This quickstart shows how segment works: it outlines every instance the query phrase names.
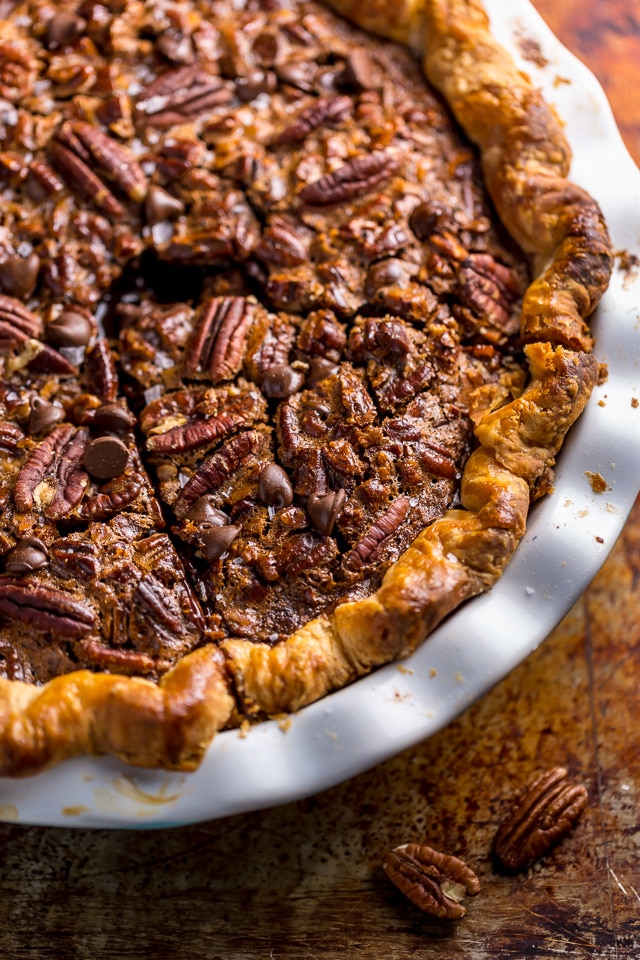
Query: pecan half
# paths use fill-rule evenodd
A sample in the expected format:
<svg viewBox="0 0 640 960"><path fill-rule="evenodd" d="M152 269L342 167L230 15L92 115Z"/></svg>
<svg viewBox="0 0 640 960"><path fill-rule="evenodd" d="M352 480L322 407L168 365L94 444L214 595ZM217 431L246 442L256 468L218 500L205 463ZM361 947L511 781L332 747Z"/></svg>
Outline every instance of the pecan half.
<svg viewBox="0 0 640 960"><path fill-rule="evenodd" d="M251 457L259 452L262 444L262 437L255 431L249 430L231 438L204 462L182 489L174 506L174 511L179 518L183 518L190 506L203 495L215 491L248 461Z"/></svg>
<svg viewBox="0 0 640 960"><path fill-rule="evenodd" d="M33 159L29 165L29 170L31 175L43 190L50 195L54 195L60 193L64 190L64 183L44 161L37 159Z"/></svg>
<svg viewBox="0 0 640 960"><path fill-rule="evenodd" d="M91 124L84 122L76 122L70 125L72 131L86 149L92 159L121 190L132 200L140 202L145 198L148 186L147 178L131 152L126 148Z"/></svg>
<svg viewBox="0 0 640 960"><path fill-rule="evenodd" d="M87 353L85 367L92 393L96 396L105 404L115 402L118 396L119 379L115 359L109 341L105 338L100 338Z"/></svg>
<svg viewBox="0 0 640 960"><path fill-rule="evenodd" d="M193 336L187 347L185 365L187 374L192 376L197 372L208 372L213 384L231 378L240 370L244 354L247 335L253 319L253 308L244 297L216 297L205 303L195 326Z"/></svg>
<svg viewBox="0 0 640 960"><path fill-rule="evenodd" d="M91 519L106 519L121 511L135 500L143 488L144 482L142 477L134 475L127 477L118 477L106 484L99 493L87 499L82 505L82 516Z"/></svg>
<svg viewBox="0 0 640 960"><path fill-rule="evenodd" d="M409 843L395 849L386 856L383 862L383 868L388 877L409 900L426 913L441 919L459 919L465 916L466 910L459 901L466 895L475 896L480 892L480 884L477 876L464 862L453 856L443 854L425 845Z"/></svg>
<svg viewBox="0 0 640 960"><path fill-rule="evenodd" d="M345 325L339 322L333 312L329 310L319 310L311 313L301 322L297 345L299 350L311 357L321 357L336 361L340 359L346 340Z"/></svg>
<svg viewBox="0 0 640 960"><path fill-rule="evenodd" d="M265 311L257 311L255 320L248 333L244 361L244 365L247 376L255 383L262 385L269 368L287 366L295 335L295 329L286 315L269 313Z"/></svg>
<svg viewBox="0 0 640 960"><path fill-rule="evenodd" d="M288 144L304 139L315 129L344 119L352 111L352 101L350 97L344 96L332 96L318 99L306 108L271 141L274 146Z"/></svg>
<svg viewBox="0 0 640 960"><path fill-rule="evenodd" d="M29 339L37 339L42 336L43 330L42 320L30 311L16 298L0 294L0 350L17 346L23 344Z"/></svg>
<svg viewBox="0 0 640 960"><path fill-rule="evenodd" d="M63 576L70 576L78 580L92 579L98 576L100 569L100 564L96 547L92 543L85 540L80 540L70 537L57 539L49 548L49 554L52 565L58 568Z"/></svg>
<svg viewBox="0 0 640 960"><path fill-rule="evenodd" d="M137 114L153 127L162 128L185 122L232 100L233 96L233 85L216 75L209 74L194 64L168 71L156 79L143 90L136 104Z"/></svg>
<svg viewBox="0 0 640 960"><path fill-rule="evenodd" d="M29 345L33 349L33 354L26 365L31 370L35 372L56 374L64 376L71 376L77 373L77 367L61 353L57 350L47 344L40 343L36 341L32 341Z"/></svg>
<svg viewBox="0 0 640 960"><path fill-rule="evenodd" d="M274 216L263 232L259 243L255 251L258 258L265 263L278 266L291 267L308 262L309 256L310 237L304 227L290 218L282 216Z"/></svg>
<svg viewBox="0 0 640 960"><path fill-rule="evenodd" d="M567 769L557 766L547 771L532 782L518 800L509 816L500 826L494 839L493 852L500 864L508 870L515 871L541 856L567 835L579 819L587 805L588 795L584 786L569 784Z"/></svg>
<svg viewBox="0 0 640 960"><path fill-rule="evenodd" d="M94 203L96 207L113 218L121 218L125 212L122 205L98 176L94 173L89 164L71 148L59 139L53 139L49 146L49 150L53 163L60 171L72 189L77 189Z"/></svg>
<svg viewBox="0 0 640 960"><path fill-rule="evenodd" d="M0 613L9 618L29 625L39 630L48 631L63 637L79 637L91 632L95 623L95 616L86 603L76 600L70 595L59 590L15 578L2 577L0 581Z"/></svg>
<svg viewBox="0 0 640 960"><path fill-rule="evenodd" d="M14 43L0 43L0 97L13 102L28 95L32 92L38 73L38 62L24 46Z"/></svg>
<svg viewBox="0 0 640 960"><path fill-rule="evenodd" d="M34 449L21 469L16 482L14 497L17 509L26 512L38 507L48 519L59 520L70 512L81 500L90 479L83 466L84 451L88 440L88 431L83 428L77 430L69 424L63 424L55 429Z"/></svg>
<svg viewBox="0 0 640 960"><path fill-rule="evenodd" d="M396 159L384 151L375 151L370 154L361 155L349 160L336 170L305 186L300 192L299 196L304 203L310 206L322 207L350 201L366 194L390 177L398 167Z"/></svg>
<svg viewBox="0 0 640 960"><path fill-rule="evenodd" d="M24 437L22 431L15 425L8 421L0 420L0 450L4 452L11 453L15 452L18 444Z"/></svg>
<svg viewBox="0 0 640 960"><path fill-rule="evenodd" d="M142 428L148 436L146 447L150 453L173 455L197 450L204 446L211 445L237 431L243 426L248 426L265 418L266 404L259 391L242 383L239 387L200 389L176 392L150 404L143 412L141 419Z"/></svg>
<svg viewBox="0 0 640 960"><path fill-rule="evenodd" d="M95 640L84 640L77 644L77 652L80 658L85 659L103 670L118 674L138 676L156 672L161 674L171 667L169 662L156 660L147 654L133 650L115 649Z"/></svg>
<svg viewBox="0 0 640 960"><path fill-rule="evenodd" d="M366 564L376 561L409 513L409 502L407 498L402 497L394 501L385 513L376 519L360 540L344 558L343 565L346 570L356 571Z"/></svg>
<svg viewBox="0 0 640 960"><path fill-rule="evenodd" d="M463 310L462 318L470 332L480 331L484 337L497 343L518 332L519 319L514 307L520 295L516 278L512 270L487 254L473 253L462 261L459 272L457 294L462 305L467 309Z"/></svg>

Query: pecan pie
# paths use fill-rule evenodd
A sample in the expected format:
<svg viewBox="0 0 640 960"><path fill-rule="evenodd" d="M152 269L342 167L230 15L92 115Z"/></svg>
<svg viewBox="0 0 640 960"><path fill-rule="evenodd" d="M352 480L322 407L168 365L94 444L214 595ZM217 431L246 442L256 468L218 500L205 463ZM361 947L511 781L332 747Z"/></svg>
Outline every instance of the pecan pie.
<svg viewBox="0 0 640 960"><path fill-rule="evenodd" d="M550 490L554 458L599 375L586 320L607 285L612 257L606 230L595 201L566 179L571 155L554 114L491 36L486 15L477 0L336 1L332 4L359 27L308 0L86 0L82 2L3 2L0 29L0 369L0 773L24 774L78 753L117 755L133 764L190 770L198 763L215 733L225 726L297 709L380 665L411 653L446 614L497 580L524 532L530 501Z"/></svg>

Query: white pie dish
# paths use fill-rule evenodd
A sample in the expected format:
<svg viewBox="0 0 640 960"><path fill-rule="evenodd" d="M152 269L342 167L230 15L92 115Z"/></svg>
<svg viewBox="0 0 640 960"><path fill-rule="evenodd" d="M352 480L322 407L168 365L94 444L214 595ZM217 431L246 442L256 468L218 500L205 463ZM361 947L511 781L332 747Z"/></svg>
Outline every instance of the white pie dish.
<svg viewBox="0 0 640 960"><path fill-rule="evenodd" d="M504 576L489 593L470 602L451 616L410 660L387 667L288 718L286 724L262 723L243 736L236 729L217 736L198 772L186 775L134 769L109 759L75 759L34 777L18 780L0 779L0 819L47 825L111 827L159 827L199 821L268 806L312 794L372 766L442 728L534 650L576 600L602 564L621 529L640 485L640 408L631 404L640 398L640 267L623 269L618 260L611 286L593 319L598 359L608 365L609 379L597 390L561 452L554 493L533 508L526 536ZM608 221L615 249L640 258L640 227L634 212L640 209L640 174L624 148L603 92L592 74L558 43L527 0L485 0L495 33L557 107L575 154L571 177L597 198ZM603 476L608 488L603 494L594 492L587 473ZM539 49L534 63L521 55Z"/></svg>

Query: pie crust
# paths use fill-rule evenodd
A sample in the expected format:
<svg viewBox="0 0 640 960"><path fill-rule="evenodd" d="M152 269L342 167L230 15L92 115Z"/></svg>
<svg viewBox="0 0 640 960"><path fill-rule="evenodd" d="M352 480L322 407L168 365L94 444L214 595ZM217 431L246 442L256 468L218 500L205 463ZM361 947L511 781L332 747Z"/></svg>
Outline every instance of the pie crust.
<svg viewBox="0 0 640 960"><path fill-rule="evenodd" d="M500 577L524 533L531 500L549 490L551 470L566 433L582 411L600 374L586 321L608 284L612 254L602 215L593 199L567 179L571 155L559 122L533 85L492 37L485 11L475 0L437 0L389 5L348 0L330 5L366 29L408 45L421 58L429 81L445 98L463 129L479 149L486 186L503 224L531 261L534 279L524 295L520 322L530 381L519 397L482 415L474 429L478 445L466 461L460 488L460 504L425 528L387 571L379 587L370 596L345 602L310 620L276 645L233 638L193 649L155 682L140 677L80 670L54 677L43 685L0 679L0 775L24 775L78 754L113 755L135 765L187 770L196 768L217 731L251 718L292 712L384 664L409 655L447 614L468 599L489 588Z"/></svg>

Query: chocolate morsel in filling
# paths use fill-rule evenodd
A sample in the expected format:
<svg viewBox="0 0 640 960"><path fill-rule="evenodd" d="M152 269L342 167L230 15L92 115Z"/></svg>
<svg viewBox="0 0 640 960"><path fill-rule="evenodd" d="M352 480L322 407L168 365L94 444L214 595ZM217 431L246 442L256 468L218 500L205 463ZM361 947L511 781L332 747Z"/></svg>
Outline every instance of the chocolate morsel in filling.
<svg viewBox="0 0 640 960"><path fill-rule="evenodd" d="M268 398L285 398L295 393L301 388L304 383L305 377L303 373L287 365L274 365L268 369L264 379L263 387L263 391Z"/></svg>
<svg viewBox="0 0 640 960"><path fill-rule="evenodd" d="M65 411L61 406L47 401L36 395L31 402L31 410L28 423L28 429L30 434L37 434L58 423L65 419Z"/></svg>
<svg viewBox="0 0 640 960"><path fill-rule="evenodd" d="M86 27L86 21L81 16L66 12L60 12L49 19L46 25L45 34L45 44L49 50L53 50L70 43L77 39L84 31Z"/></svg>
<svg viewBox="0 0 640 960"><path fill-rule="evenodd" d="M145 211L147 222L152 226L165 221L174 219L179 216L184 212L185 208L184 204L178 199L157 185L152 185L149 189L145 203Z"/></svg>
<svg viewBox="0 0 640 960"><path fill-rule="evenodd" d="M216 560L223 555L240 532L240 528L230 524L225 526L214 526L203 531L199 536L199 541L201 545L201 552L204 558L210 561Z"/></svg>
<svg viewBox="0 0 640 960"><path fill-rule="evenodd" d="M320 357L316 357L311 360L309 372L307 378L307 384L314 387L319 381L335 374L339 371L339 366L326 358Z"/></svg>
<svg viewBox="0 0 640 960"><path fill-rule="evenodd" d="M276 463L269 463L262 470L259 477L258 496L261 502L269 506L274 506L279 509L292 504L293 500L293 489L286 471Z"/></svg>
<svg viewBox="0 0 640 960"><path fill-rule="evenodd" d="M81 313L72 309L62 311L58 318L49 323L46 329L46 337L48 342L59 347L80 347L88 345L92 332L92 325L87 317Z"/></svg>
<svg viewBox="0 0 640 960"><path fill-rule="evenodd" d="M22 574L34 572L42 568L48 564L48 554L46 546L38 539L33 536L22 540L6 554L5 571L11 574Z"/></svg>
<svg viewBox="0 0 640 960"><path fill-rule="evenodd" d="M24 258L20 256L9 256L0 266L0 287L4 293L23 299L31 295L35 289L40 268L40 259L37 254L33 253Z"/></svg>
<svg viewBox="0 0 640 960"><path fill-rule="evenodd" d="M310 494L307 504L307 511L318 532L326 536L330 535L335 524L343 509L346 498L345 490L341 489L337 491L332 491L324 495Z"/></svg>
<svg viewBox="0 0 640 960"><path fill-rule="evenodd" d="M95 432L103 434L115 434L120 436L125 434L131 430L135 423L135 418L124 408L116 403L112 403L103 405L96 410L93 420L92 425Z"/></svg>
<svg viewBox="0 0 640 960"><path fill-rule="evenodd" d="M84 453L84 465L89 474L97 479L111 479L121 474L126 467L128 460L128 450L124 443L116 437L101 437L90 442L87 446Z"/></svg>
<svg viewBox="0 0 640 960"><path fill-rule="evenodd" d="M186 515L186 519L191 521L196 524L207 524L213 526L223 526L229 524L229 519L223 511L215 507L215 498L210 495L202 495L193 505Z"/></svg>

